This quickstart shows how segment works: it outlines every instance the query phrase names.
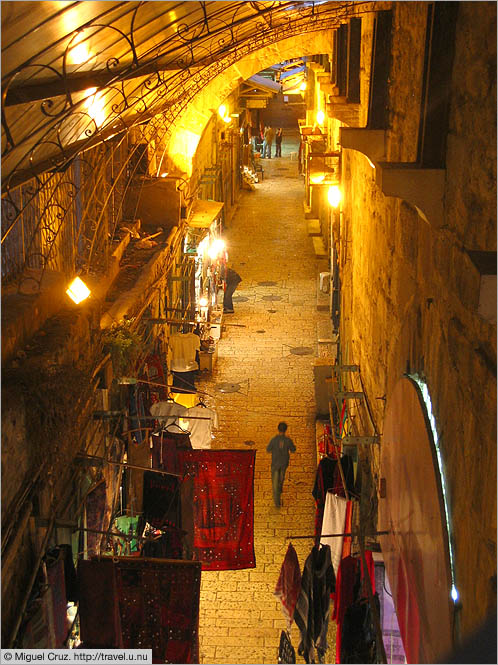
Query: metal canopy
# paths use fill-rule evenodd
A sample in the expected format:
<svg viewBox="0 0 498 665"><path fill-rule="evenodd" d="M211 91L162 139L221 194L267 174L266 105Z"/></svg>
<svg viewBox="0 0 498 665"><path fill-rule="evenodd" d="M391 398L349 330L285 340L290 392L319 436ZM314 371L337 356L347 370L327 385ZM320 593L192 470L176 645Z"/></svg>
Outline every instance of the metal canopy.
<svg viewBox="0 0 498 665"><path fill-rule="evenodd" d="M60 168L79 152L134 125L147 122L159 113L172 125L198 92L220 73L246 55L283 39L336 26L355 9L350 3L322 2L135 2L6 2L1 2L2 20L2 162L4 190L55 164Z"/></svg>
<svg viewBox="0 0 498 665"><path fill-rule="evenodd" d="M223 202L204 200L195 200L192 205L192 212L188 219L188 226L192 228L209 228L213 221L215 221L219 216L224 205Z"/></svg>

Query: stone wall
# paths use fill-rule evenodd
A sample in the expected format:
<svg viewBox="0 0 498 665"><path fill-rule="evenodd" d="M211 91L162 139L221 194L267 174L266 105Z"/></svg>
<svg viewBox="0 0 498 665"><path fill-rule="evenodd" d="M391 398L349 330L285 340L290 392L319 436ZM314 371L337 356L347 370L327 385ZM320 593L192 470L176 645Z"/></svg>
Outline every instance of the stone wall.
<svg viewBox="0 0 498 665"><path fill-rule="evenodd" d="M342 275L343 280L341 338L348 341L348 361L359 363L378 427L381 432L386 402L375 398L389 395L405 371L425 376L433 404L447 478L455 548L456 585L461 595L462 632L467 633L483 619L489 602L495 603L493 578L496 574L496 328L477 316L479 277L463 249L468 248L496 251L496 137L494 120L496 109L494 64L496 51L495 25L496 7L488 3L459 3L456 55L451 93L450 133L448 138L445 225L438 231L422 220L413 207L400 199L385 197L375 183L374 171L360 152L344 150L344 183ZM425 27L426 3L394 3L393 69L390 83L391 119L388 147L389 160L410 160L415 159Z"/></svg>

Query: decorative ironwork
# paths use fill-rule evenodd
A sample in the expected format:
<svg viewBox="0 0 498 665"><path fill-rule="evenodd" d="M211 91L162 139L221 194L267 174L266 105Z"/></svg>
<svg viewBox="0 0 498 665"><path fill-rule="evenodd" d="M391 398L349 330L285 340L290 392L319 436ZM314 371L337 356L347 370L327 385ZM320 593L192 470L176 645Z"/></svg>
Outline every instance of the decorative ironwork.
<svg viewBox="0 0 498 665"><path fill-rule="evenodd" d="M105 267L127 190L136 179L140 141L130 141L131 129L165 153L176 122L198 93L218 75L245 56L272 43L296 35L332 27L367 3L300 3L286 2L182 3L183 14L165 26L169 3L134 2L120 3L109 9L96 2L87 11L101 13L44 47L30 43L25 62L15 65L14 46L7 41L2 92L2 191L2 275L6 283L15 281L21 291L29 278L40 285L45 270L54 269L68 275L79 269L92 273ZM67 10L63 10L46 21L56 32Z"/></svg>

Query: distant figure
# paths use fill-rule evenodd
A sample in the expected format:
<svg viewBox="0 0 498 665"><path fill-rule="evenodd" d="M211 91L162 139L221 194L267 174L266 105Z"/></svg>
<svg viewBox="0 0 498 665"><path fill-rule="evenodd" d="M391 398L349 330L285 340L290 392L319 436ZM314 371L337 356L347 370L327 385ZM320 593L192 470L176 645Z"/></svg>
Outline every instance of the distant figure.
<svg viewBox="0 0 498 665"><path fill-rule="evenodd" d="M272 127L268 125L265 129L264 137L265 141L263 152L265 153L265 146L266 148L266 155L270 160L271 158L271 151L274 135L274 131Z"/></svg>
<svg viewBox="0 0 498 665"><path fill-rule="evenodd" d="M238 285L242 280L239 274L231 268L226 268L225 281L226 285L225 289L223 303L223 309L224 313L234 313L233 302L232 297Z"/></svg>
<svg viewBox="0 0 498 665"><path fill-rule="evenodd" d="M287 424L281 421L278 425L278 435L273 437L267 447L267 452L271 452L272 456L271 470L272 478L273 499L276 507L280 508L281 504L281 497L286 470L289 464L290 455L288 451L295 452L296 450L295 445L291 439L285 435L287 428Z"/></svg>
<svg viewBox="0 0 498 665"><path fill-rule="evenodd" d="M275 157L281 157L281 152L282 136L283 132L282 128L278 128L278 129L275 136Z"/></svg>

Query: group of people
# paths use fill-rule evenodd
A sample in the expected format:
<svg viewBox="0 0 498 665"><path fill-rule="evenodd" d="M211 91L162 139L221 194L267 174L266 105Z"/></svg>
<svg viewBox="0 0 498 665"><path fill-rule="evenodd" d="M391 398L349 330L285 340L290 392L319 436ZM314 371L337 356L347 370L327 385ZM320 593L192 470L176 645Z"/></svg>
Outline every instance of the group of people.
<svg viewBox="0 0 498 665"><path fill-rule="evenodd" d="M260 133L260 137L262 141L262 152L261 157L271 159L271 155L273 142L275 139L275 157L281 157L281 150L283 129L279 128L275 131L271 125L262 126ZM256 149L256 137L253 136L254 140L253 144L253 148Z"/></svg>

